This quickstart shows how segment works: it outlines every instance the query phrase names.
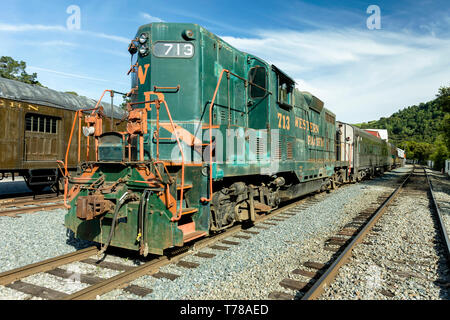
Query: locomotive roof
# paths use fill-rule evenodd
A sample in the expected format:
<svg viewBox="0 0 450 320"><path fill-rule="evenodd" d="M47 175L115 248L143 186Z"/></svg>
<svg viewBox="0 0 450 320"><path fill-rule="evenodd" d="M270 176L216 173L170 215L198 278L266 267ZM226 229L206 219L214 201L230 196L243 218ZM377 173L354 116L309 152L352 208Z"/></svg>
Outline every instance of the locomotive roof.
<svg viewBox="0 0 450 320"><path fill-rule="evenodd" d="M75 111L81 109L94 108L98 100L91 99L84 96L78 96L53 90L48 88L42 87L0 77L0 98L4 98L12 100L21 101L38 104L46 106L71 110ZM113 105L114 108L113 113L114 118L120 118L124 115L125 111L116 105ZM104 108L104 114L110 118L111 114L110 104L102 101L101 104Z"/></svg>

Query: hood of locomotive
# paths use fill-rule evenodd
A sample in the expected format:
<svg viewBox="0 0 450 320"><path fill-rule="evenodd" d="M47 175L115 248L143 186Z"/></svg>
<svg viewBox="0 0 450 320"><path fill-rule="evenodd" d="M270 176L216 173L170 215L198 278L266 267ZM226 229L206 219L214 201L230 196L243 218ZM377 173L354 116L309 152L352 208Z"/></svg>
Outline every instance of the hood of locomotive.
<svg viewBox="0 0 450 320"><path fill-rule="evenodd" d="M165 23L152 23L140 27L136 34L137 38L144 36L147 40L143 43L138 40L138 51L135 55L138 67L136 72L132 73L132 88L138 88L138 94L133 96L133 100L144 101L149 91L163 91L173 118L186 120L199 119L199 82L201 51L201 37L200 26L193 24ZM176 87L179 86L179 90L155 90L155 87ZM143 107L142 104L136 107Z"/></svg>
<svg viewBox="0 0 450 320"><path fill-rule="evenodd" d="M137 39L141 37L148 39L143 43L138 40L138 50L135 55L137 64L136 72L132 73L132 88L137 88L137 93L132 98L133 102L140 102L155 99L156 95L150 95L150 92L163 92L172 120L191 134L195 134L202 117L201 88L200 84L202 71L201 67L202 53L201 42L202 34L201 27L195 24L173 23L152 23L140 27L136 34ZM159 136L164 142L159 145L160 159L176 161L172 152L176 145L173 132L165 106L161 105L159 116L161 127ZM149 133L145 139L145 159L156 158L156 142L153 138L156 130L156 123L157 115L155 105L146 105L152 107L147 116ZM134 108L143 108L144 104L138 104Z"/></svg>
<svg viewBox="0 0 450 320"><path fill-rule="evenodd" d="M139 38L143 35L148 40L144 43L139 42L136 57L137 67L136 72L132 73L132 88L137 88L137 94L132 97L133 101L148 101L150 91L162 91L172 118L176 125L186 130L183 134L191 139L195 137L196 142L204 140L207 133L205 128L209 121L209 108L218 80L223 69L229 70L243 77L247 75L247 54L241 52L204 28L196 24L176 23L166 23L162 22L144 25L139 28L135 37ZM162 124L159 137L166 142L159 145L159 157L163 160L181 161L180 154L176 152L176 145L175 140L165 107L161 105L160 120ZM156 142L152 138L156 129L156 109L153 105L148 113L149 134L145 141L146 145L145 158L156 158ZM228 105L227 82L224 77L215 101L215 108L213 114L213 123L220 123L225 121L225 117L220 113L221 107ZM237 85L238 79L231 79L231 90L244 90ZM187 156L187 161L202 161L195 153ZM147 48L144 54L140 53L141 47ZM141 104L135 107L145 107Z"/></svg>

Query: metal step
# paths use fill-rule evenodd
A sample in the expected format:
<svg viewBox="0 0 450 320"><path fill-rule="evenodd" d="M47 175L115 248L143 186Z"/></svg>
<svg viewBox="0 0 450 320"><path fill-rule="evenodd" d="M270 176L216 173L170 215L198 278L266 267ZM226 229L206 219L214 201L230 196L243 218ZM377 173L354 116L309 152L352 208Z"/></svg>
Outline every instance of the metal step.
<svg viewBox="0 0 450 320"><path fill-rule="evenodd" d="M185 184L183 187L184 192L186 189L190 189L194 186L191 184ZM178 184L177 189L177 191L180 191L182 189L180 184L179 186Z"/></svg>
<svg viewBox="0 0 450 320"><path fill-rule="evenodd" d="M185 243L206 235L206 232L202 231L194 231L183 235L183 242Z"/></svg>
<svg viewBox="0 0 450 320"><path fill-rule="evenodd" d="M198 212L198 209L196 208L183 208L182 211L182 215L192 214Z"/></svg>

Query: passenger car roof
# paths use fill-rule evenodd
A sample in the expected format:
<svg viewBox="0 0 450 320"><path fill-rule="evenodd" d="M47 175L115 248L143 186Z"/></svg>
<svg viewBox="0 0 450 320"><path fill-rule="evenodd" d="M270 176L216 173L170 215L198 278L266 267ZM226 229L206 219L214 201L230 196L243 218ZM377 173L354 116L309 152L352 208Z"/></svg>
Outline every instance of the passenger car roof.
<svg viewBox="0 0 450 320"><path fill-rule="evenodd" d="M81 109L94 108L98 100L91 99L84 96L77 96L72 94L66 93L35 85L28 84L21 82L0 77L0 98L26 102L52 107L75 111ZM113 117L118 119L122 118L125 113L123 109L116 105L114 105ZM100 103L103 106L105 115L109 117L111 116L111 111L110 104L103 101Z"/></svg>

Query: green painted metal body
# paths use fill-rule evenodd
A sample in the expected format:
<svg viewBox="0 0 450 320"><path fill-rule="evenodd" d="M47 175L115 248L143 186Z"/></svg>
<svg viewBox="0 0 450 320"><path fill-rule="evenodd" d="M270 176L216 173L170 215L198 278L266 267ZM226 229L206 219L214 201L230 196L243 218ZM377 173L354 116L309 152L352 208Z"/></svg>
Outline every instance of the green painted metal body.
<svg viewBox="0 0 450 320"><path fill-rule="evenodd" d="M278 89L277 74L268 63L256 57L238 50L196 24L153 23L141 27L136 34L148 33L150 49L155 43L164 41L173 42L191 42L195 48L195 55L190 58L176 58L156 57L150 52L146 57L139 57L137 62L145 74L145 64L149 65L144 83L140 82L138 72L134 73L132 87L138 87L137 101L146 101L145 92L153 91L155 87L173 87L180 86L178 92L164 94L172 116L176 124L181 126L205 142L209 140L207 129L200 128L209 124L209 108L221 71L226 69L247 80L249 69L258 65L265 68L267 75L267 88L270 93L265 98L252 99L249 95L249 89L241 79L231 76L229 80L224 75L219 88L213 110L213 125L220 125L218 129L224 138L223 150L227 150L227 130L245 135L252 129L262 131L278 129L281 139L280 166L279 171L295 171L303 182L306 176L313 176L323 167L329 175L333 172L335 128L335 121L326 122L325 112L335 119L333 112L323 108L320 113L309 107L308 103L314 98L308 93L302 93L295 89L291 108L281 107L277 102ZM247 139L244 153L240 155L224 153L223 164L218 163L216 171L226 177L264 173L264 166L270 166L270 141L263 155L251 153ZM176 146L172 133L162 129L160 137L173 139L160 147L160 158L174 161L181 160L181 156L172 154ZM156 157L156 143L154 139L147 138L146 153L148 159ZM148 137L152 137L155 130L156 109L152 108L149 117L150 130ZM185 148L192 161L202 161L202 157L190 148ZM181 36L185 30L193 30L194 39L187 41ZM168 121L166 112L161 107L160 120ZM306 126L310 123L317 125L319 132L315 132ZM292 144L292 153L288 155L287 144ZM317 145L317 138L324 140L323 145Z"/></svg>
<svg viewBox="0 0 450 320"><path fill-rule="evenodd" d="M136 94L132 96L133 102L145 102L134 106L142 109L146 103L151 109L148 113L148 132L144 137L144 162L129 162L126 158L128 144L112 143L99 146L100 160L92 165L99 169L83 183L73 181L73 185L89 186L103 176L103 185L112 185L121 179L114 192L104 194L105 199L110 199L117 205L119 198L127 191L140 195L146 187L138 166L146 166L149 172L156 174L154 161L159 156L159 160L176 163L170 167L171 173L177 177L178 187L181 182L181 156L170 128L169 116L162 104L159 110L159 119L165 126L159 126L159 155L157 153L157 108L148 101L156 98L152 91L163 92L174 123L191 134L182 143L186 158L185 183L193 187L185 194L189 207L199 210L190 216L195 225L195 230L209 233L210 221L210 202L200 202L201 197L209 198L208 175L209 157L208 151L210 106L222 70L227 69L235 75L224 75L220 83L211 116L216 144L215 155L211 172L215 183L224 179L244 180L248 177L285 173L296 177L299 183L311 182L303 193L317 190L323 181L334 174L336 125L334 114L328 110L311 94L294 89L290 95L282 96L282 82L293 84L291 79L275 67L252 55L239 51L197 24L154 23L140 27L136 35L147 34L148 53L144 55L137 53L137 66L132 74L132 88L137 88ZM166 248L183 245L183 232L180 228L183 221L171 221L173 215L155 191L150 195L146 210L146 236L149 252L159 254ZM110 231L113 212L106 213L102 218L84 221L76 217L77 196L85 196L95 189L83 189L70 201L71 208L65 218L65 225L74 232L78 238L105 243ZM120 209L117 223L111 245L135 250L139 250L138 214L139 200L127 201ZM263 68L264 73L251 76L254 81L264 85L265 89L258 94L250 92L256 87L247 82L252 68ZM186 141L196 136L201 143L197 149ZM181 56L172 57L155 56L154 49L159 42L158 55L177 55L179 49ZM170 191L174 198L178 198L177 190L173 185ZM192 32L191 37L186 38L186 29ZM185 42L193 46L184 47ZM229 139L230 135L238 138ZM221 158L220 149L224 150Z"/></svg>

